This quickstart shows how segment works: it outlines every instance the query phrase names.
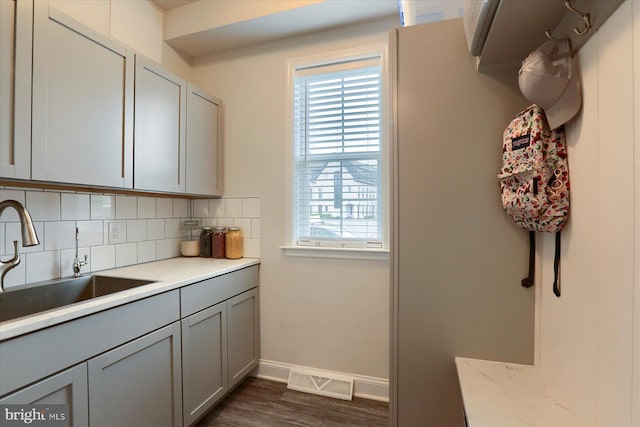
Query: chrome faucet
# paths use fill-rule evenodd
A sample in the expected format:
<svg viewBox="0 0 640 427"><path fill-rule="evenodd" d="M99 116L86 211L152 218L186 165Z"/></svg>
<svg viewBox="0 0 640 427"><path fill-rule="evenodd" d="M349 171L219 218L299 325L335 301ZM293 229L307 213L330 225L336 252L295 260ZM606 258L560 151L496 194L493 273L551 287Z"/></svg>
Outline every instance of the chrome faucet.
<svg viewBox="0 0 640 427"><path fill-rule="evenodd" d="M22 241L23 247L34 246L40 244L30 215L26 208L19 202L14 200L13 200L5 200L0 203L0 216L7 207L13 207L17 212L21 223ZM2 271L0 279L0 292L4 292L4 279L7 273L18 265L21 261L16 239L13 241L14 249L14 256L10 259L6 261L0 260L0 264L2 267Z"/></svg>
<svg viewBox="0 0 640 427"><path fill-rule="evenodd" d="M83 262L79 260L78 253L78 237L79 231L77 226L75 229L75 255L73 265L73 277L82 277L81 270L82 266L87 265L87 255L85 254Z"/></svg>

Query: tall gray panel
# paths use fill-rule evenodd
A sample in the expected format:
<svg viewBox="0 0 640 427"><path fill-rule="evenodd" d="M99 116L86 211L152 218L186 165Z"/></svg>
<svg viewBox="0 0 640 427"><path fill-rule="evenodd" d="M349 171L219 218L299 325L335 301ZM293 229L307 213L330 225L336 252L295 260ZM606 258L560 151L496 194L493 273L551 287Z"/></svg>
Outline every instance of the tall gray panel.
<svg viewBox="0 0 640 427"><path fill-rule="evenodd" d="M453 357L459 356L525 363L533 362L534 290L522 288L519 283L527 271L528 249L526 232L517 228L502 209L496 175L500 169L502 132L513 116L527 105L515 85L517 69L488 75L476 72L475 59L467 53L462 20L452 20L400 29L397 34L397 158L394 167L394 310L393 397L393 423L402 426L463 426L462 404Z"/></svg>

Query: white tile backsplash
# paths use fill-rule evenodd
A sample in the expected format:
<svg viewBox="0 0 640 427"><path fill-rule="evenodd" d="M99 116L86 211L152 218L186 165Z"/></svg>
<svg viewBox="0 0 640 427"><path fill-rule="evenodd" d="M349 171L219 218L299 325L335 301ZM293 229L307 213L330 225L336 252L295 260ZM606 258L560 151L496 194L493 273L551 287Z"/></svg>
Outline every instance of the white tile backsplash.
<svg viewBox="0 0 640 427"><path fill-rule="evenodd" d="M86 220L90 219L90 196L86 194L61 193L61 220Z"/></svg>
<svg viewBox="0 0 640 427"><path fill-rule="evenodd" d="M240 227L244 237L244 256L256 258L260 258L261 230L261 202L259 197L249 197L243 198L213 199L209 200L209 216L205 215L204 200L194 200L194 217L200 217L202 225L231 227L229 226L235 226Z"/></svg>
<svg viewBox="0 0 640 427"><path fill-rule="evenodd" d="M242 205L243 200L240 198L229 198L231 199L226 199L226 203L225 216L228 217L242 217Z"/></svg>
<svg viewBox="0 0 640 427"><path fill-rule="evenodd" d="M173 218L173 200L169 198L157 198L156 200L157 218Z"/></svg>
<svg viewBox="0 0 640 427"><path fill-rule="evenodd" d="M116 196L116 219L128 219L137 218L137 208L138 206L137 197L123 196Z"/></svg>
<svg viewBox="0 0 640 427"><path fill-rule="evenodd" d="M147 240L153 240L164 239L165 235L164 233L165 221L164 219L148 219L147 222Z"/></svg>
<svg viewBox="0 0 640 427"><path fill-rule="evenodd" d="M181 219L177 218L165 219L165 238L175 238L180 237L183 235L181 231ZM186 236L189 233L185 233Z"/></svg>
<svg viewBox="0 0 640 427"><path fill-rule="evenodd" d="M138 249L138 263L150 262L156 260L156 241L145 241L137 243Z"/></svg>
<svg viewBox="0 0 640 427"><path fill-rule="evenodd" d="M211 216L210 213L210 200L206 199L197 199L193 201L193 216L198 217L207 217Z"/></svg>
<svg viewBox="0 0 640 427"><path fill-rule="evenodd" d="M249 237L257 239L261 239L261 219L251 219L251 234Z"/></svg>
<svg viewBox="0 0 640 427"><path fill-rule="evenodd" d="M147 239L147 220L127 220L126 224L127 230L127 242L136 242L143 241Z"/></svg>
<svg viewBox="0 0 640 427"><path fill-rule="evenodd" d="M211 199L210 202L210 216L215 217L221 217L225 216L226 206L226 199Z"/></svg>
<svg viewBox="0 0 640 427"><path fill-rule="evenodd" d="M150 197L138 197L138 218L156 218L156 198Z"/></svg>
<svg viewBox="0 0 640 427"><path fill-rule="evenodd" d="M44 223L44 251L48 251L73 248L75 247L75 228L76 224L75 221L53 221Z"/></svg>
<svg viewBox="0 0 640 427"><path fill-rule="evenodd" d="M174 218L178 218L187 217L188 215L188 201L185 199L173 199L173 216Z"/></svg>
<svg viewBox="0 0 640 427"><path fill-rule="evenodd" d="M217 225L220 226L225 227L229 227L234 226L234 219L232 218L218 218L217 221Z"/></svg>
<svg viewBox="0 0 640 427"><path fill-rule="evenodd" d="M122 244L115 245L115 259L116 267L121 267L129 265L137 264L138 262L137 243L126 243Z"/></svg>
<svg viewBox="0 0 640 427"><path fill-rule="evenodd" d="M43 251L45 252L31 253L26 255L26 283L30 283L49 280L61 277L60 270L60 255L59 251Z"/></svg>
<svg viewBox="0 0 640 427"><path fill-rule="evenodd" d="M26 207L30 214L33 221L60 221L60 193L44 191L26 191Z"/></svg>
<svg viewBox="0 0 640 427"><path fill-rule="evenodd" d="M115 267L115 245L107 245L101 246L91 247L91 252L90 256L92 261L92 267L91 271L98 271L113 268Z"/></svg>
<svg viewBox="0 0 640 427"><path fill-rule="evenodd" d="M77 221L78 233L78 243L79 247L99 246L104 244L103 221Z"/></svg>
<svg viewBox="0 0 640 427"><path fill-rule="evenodd" d="M115 196L103 195L90 195L90 207L91 211L90 216L91 219L115 219L116 210L115 203Z"/></svg>
<svg viewBox="0 0 640 427"><path fill-rule="evenodd" d="M26 192L22 191L4 189L0 191L0 200L15 200L25 206L25 193ZM0 216L0 221L4 222L15 221L20 221L17 212L13 209L9 209L4 209L4 212Z"/></svg>
<svg viewBox="0 0 640 427"><path fill-rule="evenodd" d="M73 265L75 257L75 249L69 249L65 250L60 250L60 261L61 277L69 277L73 275ZM84 261L84 256L87 255L87 264L81 267L81 274L88 274L91 270L91 264L90 247L78 248L78 257L80 261Z"/></svg>
<svg viewBox="0 0 640 427"><path fill-rule="evenodd" d="M201 231L200 224L210 226L239 226L244 233L245 257L260 257L260 201L259 197L220 199L201 199L191 200L161 197L135 196L48 191L37 191L12 187L0 187L0 200L14 199L24 204L31 214L41 245L26 248L21 246L21 229L18 216L12 209L6 209L0 218L0 254L5 259L13 255L13 239L18 240L22 261L19 266L9 272L4 281L6 287L18 286L33 282L72 276L73 261L75 254L75 227L79 230L78 239L80 260L88 254L88 264L81 269L83 273L180 256L180 242L189 239L190 229L183 224L186 219L195 220L199 224L193 232L193 238L197 239ZM109 243L109 225L112 221L121 223L122 242ZM194 212L195 216L188 218L189 212Z"/></svg>
<svg viewBox="0 0 640 427"><path fill-rule="evenodd" d="M25 263L26 254L22 259L19 265L12 269L8 272L4 279L4 285L5 289L15 286L23 285L28 282L26 282L26 261Z"/></svg>
<svg viewBox="0 0 640 427"><path fill-rule="evenodd" d="M207 226L214 227L218 225L217 219L215 218L202 218L201 221L201 225L202 227Z"/></svg>
<svg viewBox="0 0 640 427"><path fill-rule="evenodd" d="M22 240L21 227L20 223L9 223L5 224L5 238L4 242L5 248L5 254L13 256L14 252L13 240L18 240L18 251L21 253L27 253L42 252L44 249L44 222L33 222L34 227L41 245L26 247L22 247Z"/></svg>
<svg viewBox="0 0 640 427"><path fill-rule="evenodd" d="M251 219L245 218L235 218L234 221L234 226L239 227L245 238L247 237L251 237Z"/></svg>
<svg viewBox="0 0 640 427"><path fill-rule="evenodd" d="M173 258L173 239L164 239L156 241L156 258L161 259Z"/></svg>

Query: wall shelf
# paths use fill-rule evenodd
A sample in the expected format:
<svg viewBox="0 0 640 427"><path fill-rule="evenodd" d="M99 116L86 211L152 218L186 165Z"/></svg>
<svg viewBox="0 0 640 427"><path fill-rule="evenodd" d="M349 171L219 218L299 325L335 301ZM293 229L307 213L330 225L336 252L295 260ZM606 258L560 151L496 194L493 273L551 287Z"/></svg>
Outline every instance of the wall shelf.
<svg viewBox="0 0 640 427"><path fill-rule="evenodd" d="M489 32L481 55L478 59L478 71L487 71L492 69L510 67L519 68L526 56L546 41L545 30L549 30L555 38L571 37L574 54L589 39L624 0L572 0L573 6L582 11L590 13L592 27L585 35L579 35L572 31L574 27L584 27L584 22L579 15L567 9L564 4L564 0L501 0Z"/></svg>

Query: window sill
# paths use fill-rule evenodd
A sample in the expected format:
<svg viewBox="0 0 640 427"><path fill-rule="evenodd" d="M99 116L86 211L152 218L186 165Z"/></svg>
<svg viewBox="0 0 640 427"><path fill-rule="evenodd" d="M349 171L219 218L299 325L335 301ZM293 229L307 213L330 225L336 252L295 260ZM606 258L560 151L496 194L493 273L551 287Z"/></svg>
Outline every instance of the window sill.
<svg viewBox="0 0 640 427"><path fill-rule="evenodd" d="M349 248L331 248L295 246L280 246L287 256L298 257L324 258L335 259L350 259L361 260L388 261L390 258L390 252L386 249L371 249Z"/></svg>

